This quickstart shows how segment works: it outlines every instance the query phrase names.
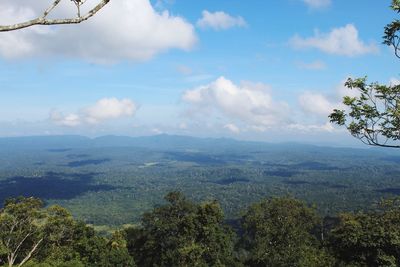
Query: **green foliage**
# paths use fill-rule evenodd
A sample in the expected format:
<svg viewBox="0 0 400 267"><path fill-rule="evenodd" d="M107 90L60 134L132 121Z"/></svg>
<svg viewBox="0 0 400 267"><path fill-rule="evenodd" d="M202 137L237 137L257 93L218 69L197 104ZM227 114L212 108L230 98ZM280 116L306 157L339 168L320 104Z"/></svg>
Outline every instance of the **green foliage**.
<svg viewBox="0 0 400 267"><path fill-rule="evenodd" d="M114 232L110 238L99 236L93 229L82 222L76 221L67 210L59 206L54 206L44 209L40 200L33 198L8 199L0 213L1 241L0 251L1 265L37 267L120 267L149 266L275 266L301 267L338 266L400 266L400 198L382 200L378 206L371 208L369 212L343 213L336 219L322 220L313 208L298 200L286 197L266 199L249 207L236 228L241 238L235 239L232 230L224 224L224 217L219 204L215 201L198 204L189 201L180 192L172 192L165 197L167 204L157 207L153 211L143 215L141 225ZM18 244L17 254L12 257L13 244ZM325 242L322 232L328 237Z"/></svg>
<svg viewBox="0 0 400 267"><path fill-rule="evenodd" d="M93 228L83 225L80 225L80 229L77 240L73 243L73 250L79 254L82 262L87 266L122 267L135 266L133 259L129 254L126 246L126 242L121 235L114 235L110 240L96 235Z"/></svg>
<svg viewBox="0 0 400 267"><path fill-rule="evenodd" d="M22 265L31 258L32 254L36 252L37 248L43 240L43 232L41 231L43 223L44 215L41 210L43 203L39 199L31 198L18 198L16 199L10 199L5 202L4 207L0 212L0 250L1 252L0 263L7 263L12 266L17 263Z"/></svg>
<svg viewBox="0 0 400 267"><path fill-rule="evenodd" d="M400 58L399 51L399 47L400 41L398 33L400 29L400 22L399 20L395 20L385 26L383 39L385 39L383 43L389 46L393 46L395 50L395 55ZM400 13L400 1L398 0L392 0L392 4L391 7L395 12Z"/></svg>
<svg viewBox="0 0 400 267"><path fill-rule="evenodd" d="M391 85L387 86L376 83L367 84L366 78L352 79L349 78L344 85L350 89L358 91L359 96L353 97L345 96L342 103L347 107L348 111L335 109L329 117L331 122L335 123L342 126L345 125L346 127L353 136L361 140L365 144L378 146L393 147L399 148L400 146L392 142L400 140L400 111L400 85Z"/></svg>
<svg viewBox="0 0 400 267"><path fill-rule="evenodd" d="M223 225L223 214L219 205L215 202L209 202L198 205L189 201L181 194L177 192L173 192L168 194L165 198L168 204L157 208L152 212L144 214L142 221L142 227L138 228L131 228L126 230L128 237L128 248L133 255L136 261L139 266L231 266L230 262L232 257L233 247L233 235L231 231Z"/></svg>
<svg viewBox="0 0 400 267"><path fill-rule="evenodd" d="M398 199L383 201L378 209L367 213L363 212L357 213L345 213L340 216L340 223L332 231L330 235L330 246L338 259L345 263L354 266L400 266L400 207Z"/></svg>
<svg viewBox="0 0 400 267"><path fill-rule="evenodd" d="M271 198L255 204L251 206L243 218L242 226L244 231L243 240L246 249L249 253L245 263L250 266L329 266L330 264L330 258L324 251L319 248L320 244L313 234L313 230L317 228L320 224L320 219L314 210L306 206L303 202L290 198Z"/></svg>
<svg viewBox="0 0 400 267"><path fill-rule="evenodd" d="M19 198L6 201L4 207L0 213L0 256L1 264L35 266L55 266L59 267L66 266L81 266L122 267L135 266L133 259L129 254L126 245L125 237L118 232L109 240L96 235L93 228L86 226L84 223L74 220L71 214L65 209L59 206L52 206L46 209L42 208L43 204L39 199L31 198Z"/></svg>
<svg viewBox="0 0 400 267"><path fill-rule="evenodd" d="M63 261L56 259L49 260L51 259L49 259L44 262L38 262L34 259L26 264L25 267L85 267L85 266L80 260L76 259L69 261Z"/></svg>

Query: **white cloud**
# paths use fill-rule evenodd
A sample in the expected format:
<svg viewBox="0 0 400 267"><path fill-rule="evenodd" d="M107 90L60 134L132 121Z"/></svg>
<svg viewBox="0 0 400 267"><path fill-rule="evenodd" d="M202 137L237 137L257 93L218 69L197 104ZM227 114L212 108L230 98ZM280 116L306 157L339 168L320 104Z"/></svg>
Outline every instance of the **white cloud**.
<svg viewBox="0 0 400 267"><path fill-rule="evenodd" d="M356 89L351 89L345 86L346 78L337 86L332 94L326 94L308 91L301 94L298 98L298 102L300 107L302 111L308 115L313 115L322 119L326 119L329 114L332 113L333 109L341 109L346 110L349 108L342 103L344 96L355 97L360 97L360 91ZM391 86L400 85L400 80L396 78L391 78L387 84Z"/></svg>
<svg viewBox="0 0 400 267"><path fill-rule="evenodd" d="M207 114L207 119L211 115L221 115L227 118L240 121L250 125L269 127L287 122L288 118L289 108L287 104L282 102L274 101L271 94L268 86L260 83L251 83L249 82L238 85L223 77L221 77L212 83L184 92L182 99L191 106L191 114L198 115L202 115Z"/></svg>
<svg viewBox="0 0 400 267"><path fill-rule="evenodd" d="M105 120L114 119L122 117L130 117L134 115L137 109L136 105L132 100L128 99L123 99L119 100L116 98L104 98L96 102L96 104L92 106L87 108L84 112L86 116L86 120L90 123L95 124Z"/></svg>
<svg viewBox="0 0 400 267"><path fill-rule="evenodd" d="M155 8L159 10L163 10L170 5L171 5L176 1L174 0L157 0L154 5Z"/></svg>
<svg viewBox="0 0 400 267"><path fill-rule="evenodd" d="M325 94L314 92L307 91L301 94L298 98L299 105L302 111L309 115L314 115L323 119L327 119L328 115L335 109L346 109L346 106L342 102L344 96L357 97L360 95L359 91L355 89L349 89L344 85L347 79L345 79L337 86L332 94Z"/></svg>
<svg viewBox="0 0 400 267"><path fill-rule="evenodd" d="M225 30L234 27L242 27L246 26L246 21L241 17L240 16L234 17L226 13L221 11L215 12L213 13L206 10L205 9L202 13L202 18L200 18L197 22L197 26L203 29L210 28L214 29L215 30Z"/></svg>
<svg viewBox="0 0 400 267"><path fill-rule="evenodd" d="M152 133L157 135L166 133L161 129L157 128L153 128L151 131Z"/></svg>
<svg viewBox="0 0 400 267"><path fill-rule="evenodd" d="M224 128L227 129L233 133L238 133L240 132L240 128L234 124L231 123L229 124L224 125Z"/></svg>
<svg viewBox="0 0 400 267"><path fill-rule="evenodd" d="M331 5L331 0L303 0L303 2L311 8L315 9L327 7Z"/></svg>
<svg viewBox="0 0 400 267"><path fill-rule="evenodd" d="M209 129L211 125L219 125L220 129L225 129L235 134L239 134L264 133L276 131L284 133L292 132L296 131L305 133L316 132L333 132L334 128L328 121L328 116L334 108L340 107L340 92L338 87L335 95L331 97L318 93L306 92L299 96L299 105L301 110L291 109L287 103L278 101L273 99L270 87L262 83L243 82L239 85L223 77L220 77L212 83L189 90L185 91L182 97L183 101L189 105L188 115L190 119L201 125L205 128Z"/></svg>
<svg viewBox="0 0 400 267"><path fill-rule="evenodd" d="M333 132L336 130L330 122L326 122L326 123L321 125L313 124L292 124L288 126L288 128L293 130L305 132L317 132L315 131L322 132Z"/></svg>
<svg viewBox="0 0 400 267"><path fill-rule="evenodd" d="M299 96L299 102L300 106L304 112L326 117L332 112L334 108L338 108L336 104L331 102L327 97L321 94L317 93L310 92L306 92Z"/></svg>
<svg viewBox="0 0 400 267"><path fill-rule="evenodd" d="M326 64L322 61L318 60L310 62L297 62L296 64L298 68L308 70L322 70L326 68Z"/></svg>
<svg viewBox="0 0 400 267"><path fill-rule="evenodd" d="M197 40L194 27L182 17L170 15L167 11L158 12L154 9L149 0L120 0L112 1L90 20L79 25L69 25L53 27L34 27L12 32L2 33L0 37L0 56L7 58L22 58L38 56L61 56L78 58L98 63L111 63L123 60L140 61L149 59L159 53L173 48L187 50L193 47ZM20 2L12 0L3 0L0 4L0 18L1 24L11 23L30 19L43 12L43 3L39 3L27 1ZM71 1L62 1L63 4L56 13L58 17L74 16L75 10L71 9Z"/></svg>
<svg viewBox="0 0 400 267"><path fill-rule="evenodd" d="M53 122L58 125L64 126L71 127L79 126L81 123L81 119L79 115L75 114L69 114L65 115L62 113L56 110L54 110L50 112L50 120Z"/></svg>
<svg viewBox="0 0 400 267"><path fill-rule="evenodd" d="M361 40L359 38L358 31L352 23L340 28L335 28L330 32L326 34L316 31L314 37L305 38L295 35L290 41L291 45L295 48L299 49L306 48L315 48L320 50L326 53L339 55L346 56L354 56L378 52L378 47L373 43L366 44Z"/></svg>
<svg viewBox="0 0 400 267"><path fill-rule="evenodd" d="M73 113L65 115L60 112L55 110L51 111L50 116L51 121L58 125L72 127L78 126L84 124L99 124L105 121L110 120L117 119L125 117L130 117L134 116L137 110L137 107L133 101L129 99L122 99L120 100L116 98L103 98L98 101L93 105L83 109L77 113Z"/></svg>

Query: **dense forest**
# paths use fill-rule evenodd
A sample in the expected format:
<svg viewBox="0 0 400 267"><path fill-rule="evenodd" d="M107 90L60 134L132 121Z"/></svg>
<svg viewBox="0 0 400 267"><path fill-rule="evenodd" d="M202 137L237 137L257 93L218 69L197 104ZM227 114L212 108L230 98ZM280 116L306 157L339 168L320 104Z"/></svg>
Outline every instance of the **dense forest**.
<svg viewBox="0 0 400 267"><path fill-rule="evenodd" d="M140 223L140 215L163 203L163 196L169 192L179 190L192 200L197 202L218 199L227 219L232 220L239 218L249 205L266 197L277 196L290 196L303 200L310 205L315 204L319 213L323 216L335 216L338 212L367 210L382 198L394 197L400 193L400 182L398 178L400 174L400 157L396 150L357 149L324 147L291 143L283 144L274 144L238 141L227 139L203 139L180 136L161 135L143 138L111 137L103 137L92 139L77 136L9 138L0 139L0 202L10 197L31 196L42 199L47 206L57 204L66 208L78 219L95 226L96 230L104 231L124 225Z"/></svg>
<svg viewBox="0 0 400 267"><path fill-rule="evenodd" d="M75 220L67 210L59 206L43 207L43 202L35 198L23 198L7 199L0 214L0 264L11 266L122 266L308 266L399 266L400 262L400 206L397 198L382 201L368 212L341 213L336 217L320 217L314 207L310 207L303 202L290 197L268 198L253 204L245 211L242 217L235 221L227 221L217 200L198 203L188 200L181 192L171 192L165 196L165 203L142 215L140 225L121 228L106 237L98 235L93 228L80 221Z"/></svg>

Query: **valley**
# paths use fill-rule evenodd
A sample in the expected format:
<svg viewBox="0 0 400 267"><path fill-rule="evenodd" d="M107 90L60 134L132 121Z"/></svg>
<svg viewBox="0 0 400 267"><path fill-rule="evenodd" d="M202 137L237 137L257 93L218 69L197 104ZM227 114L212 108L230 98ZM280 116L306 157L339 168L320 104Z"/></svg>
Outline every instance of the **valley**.
<svg viewBox="0 0 400 267"><path fill-rule="evenodd" d="M292 143L276 144L238 141L230 139L205 139L182 136L159 135L155 136L134 138L110 136L91 139L78 136L0 138L0 202L10 197L25 196L33 196L43 199L47 205L58 204L70 210L76 218L93 225L114 227L138 222L144 212L149 211L155 206L163 204L163 198L169 191L180 191L194 201L198 202L216 199L221 205L226 217L230 220L238 218L249 205L266 197L277 196L291 196L316 205L321 215L335 215L339 212L363 210L368 208L382 198L400 195L400 154L395 150L387 150L322 147Z"/></svg>

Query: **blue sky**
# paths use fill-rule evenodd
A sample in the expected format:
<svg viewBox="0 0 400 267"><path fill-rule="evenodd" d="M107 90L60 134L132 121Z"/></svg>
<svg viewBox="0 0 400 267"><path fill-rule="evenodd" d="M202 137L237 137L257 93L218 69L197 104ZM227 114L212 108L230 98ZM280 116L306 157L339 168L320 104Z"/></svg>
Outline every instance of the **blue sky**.
<svg viewBox="0 0 400 267"><path fill-rule="evenodd" d="M79 134L91 136L110 134L135 136L162 133L281 142L292 141L344 144L356 144L344 130L331 127L326 116L333 107L340 107L340 99L346 92L342 82L348 77L368 76L370 81L386 83L400 79L396 68L398 61L389 48L381 44L384 26L397 16L389 9L390 1L300 0L275 0L271 1L253 0L163 0L114 0L89 21L79 25L51 27L35 27L16 32L0 33L0 136L63 134ZM25 0L5 0L0 3L0 25L36 17L46 5L40 6ZM65 1L53 16L70 16L74 14L70 1ZM92 0L86 5L95 4L97 0Z"/></svg>

